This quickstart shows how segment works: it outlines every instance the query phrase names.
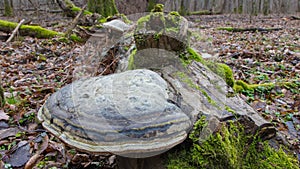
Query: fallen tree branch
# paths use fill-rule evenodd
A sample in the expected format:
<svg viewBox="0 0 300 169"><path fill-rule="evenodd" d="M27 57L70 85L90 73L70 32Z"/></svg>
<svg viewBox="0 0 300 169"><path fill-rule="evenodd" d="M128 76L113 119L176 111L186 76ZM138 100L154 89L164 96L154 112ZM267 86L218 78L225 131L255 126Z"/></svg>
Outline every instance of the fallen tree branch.
<svg viewBox="0 0 300 169"><path fill-rule="evenodd" d="M248 31L253 32L263 32L278 31L283 29L281 28L242 28L226 27L220 27L216 29L219 30L224 30L232 32L244 32Z"/></svg>
<svg viewBox="0 0 300 169"><path fill-rule="evenodd" d="M14 37L23 23L25 22L25 19L22 19L14 30L9 38L6 42L7 43L9 43Z"/></svg>
<svg viewBox="0 0 300 169"><path fill-rule="evenodd" d="M21 25L19 29L19 32L21 36L29 36L39 38L52 38L56 36L63 36L64 34L54 31L43 28L39 26ZM18 23L6 21L4 20L0 20L0 31L7 33L11 33L18 25Z"/></svg>
<svg viewBox="0 0 300 169"><path fill-rule="evenodd" d="M72 31L76 26L78 24L79 20L81 17L87 5L85 5L77 15L73 21L72 21L71 25L68 29L65 34L66 37L69 37L72 32Z"/></svg>
<svg viewBox="0 0 300 169"><path fill-rule="evenodd" d="M73 17L73 18L77 16L77 15L81 10L81 8L77 7L72 1L68 0L56 0L56 1L61 9L62 9L67 16L72 17ZM91 14L93 13L86 10L84 10L84 14Z"/></svg>

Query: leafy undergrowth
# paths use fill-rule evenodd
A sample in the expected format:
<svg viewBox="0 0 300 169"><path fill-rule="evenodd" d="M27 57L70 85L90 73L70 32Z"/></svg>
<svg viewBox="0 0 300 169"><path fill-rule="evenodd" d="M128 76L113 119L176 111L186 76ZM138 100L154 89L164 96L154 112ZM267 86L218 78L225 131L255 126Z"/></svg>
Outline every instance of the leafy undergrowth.
<svg viewBox="0 0 300 169"><path fill-rule="evenodd" d="M199 134L205 126L205 120L204 115L194 126L194 128L186 142L191 142L190 146L187 144L168 153L168 163L167 165L169 169L180 169L184 168L193 169L203 168L224 169L257 169L262 168L266 169L279 168L291 169L298 168L298 161L292 156L285 153L282 148L276 150L270 147L267 141L263 142L257 137L251 134L247 135L239 124L235 124L231 123L227 125L223 124L215 135L211 135L205 140L199 140Z"/></svg>

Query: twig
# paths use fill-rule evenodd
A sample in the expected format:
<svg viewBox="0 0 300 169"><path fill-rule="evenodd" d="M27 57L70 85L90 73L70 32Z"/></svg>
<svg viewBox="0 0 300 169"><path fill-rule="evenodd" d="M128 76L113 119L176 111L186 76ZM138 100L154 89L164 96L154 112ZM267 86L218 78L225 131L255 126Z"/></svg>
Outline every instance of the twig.
<svg viewBox="0 0 300 169"><path fill-rule="evenodd" d="M83 13L87 5L85 5L74 19L72 23L71 24L71 25L68 30L67 30L65 34L67 38L68 37L69 37L72 31L76 26L79 21L79 20Z"/></svg>
<svg viewBox="0 0 300 169"><path fill-rule="evenodd" d="M9 38L6 42L7 43L9 43L14 37L18 30L25 21L25 19L22 19L14 30Z"/></svg>

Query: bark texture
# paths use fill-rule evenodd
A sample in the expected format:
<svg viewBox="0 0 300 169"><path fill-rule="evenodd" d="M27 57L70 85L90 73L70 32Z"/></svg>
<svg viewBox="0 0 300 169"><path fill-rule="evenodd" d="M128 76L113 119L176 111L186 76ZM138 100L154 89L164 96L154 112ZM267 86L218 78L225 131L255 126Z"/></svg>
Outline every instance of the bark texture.
<svg viewBox="0 0 300 169"><path fill-rule="evenodd" d="M118 11L116 7L115 1L113 0L88 0L88 9L89 11L98 13L105 17L112 16L118 13Z"/></svg>

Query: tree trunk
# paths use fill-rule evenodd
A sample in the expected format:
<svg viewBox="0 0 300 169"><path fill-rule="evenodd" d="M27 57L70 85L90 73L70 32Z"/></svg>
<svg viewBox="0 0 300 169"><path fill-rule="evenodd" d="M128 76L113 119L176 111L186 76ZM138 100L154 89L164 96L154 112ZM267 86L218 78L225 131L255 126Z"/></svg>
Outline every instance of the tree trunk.
<svg viewBox="0 0 300 169"><path fill-rule="evenodd" d="M92 12L98 13L105 17L112 16L118 13L118 11L116 7L115 1L113 0L88 0L88 10Z"/></svg>
<svg viewBox="0 0 300 169"><path fill-rule="evenodd" d="M7 16L13 16L13 11L12 4L8 1L10 0L4 0L4 10L5 8L4 15Z"/></svg>

